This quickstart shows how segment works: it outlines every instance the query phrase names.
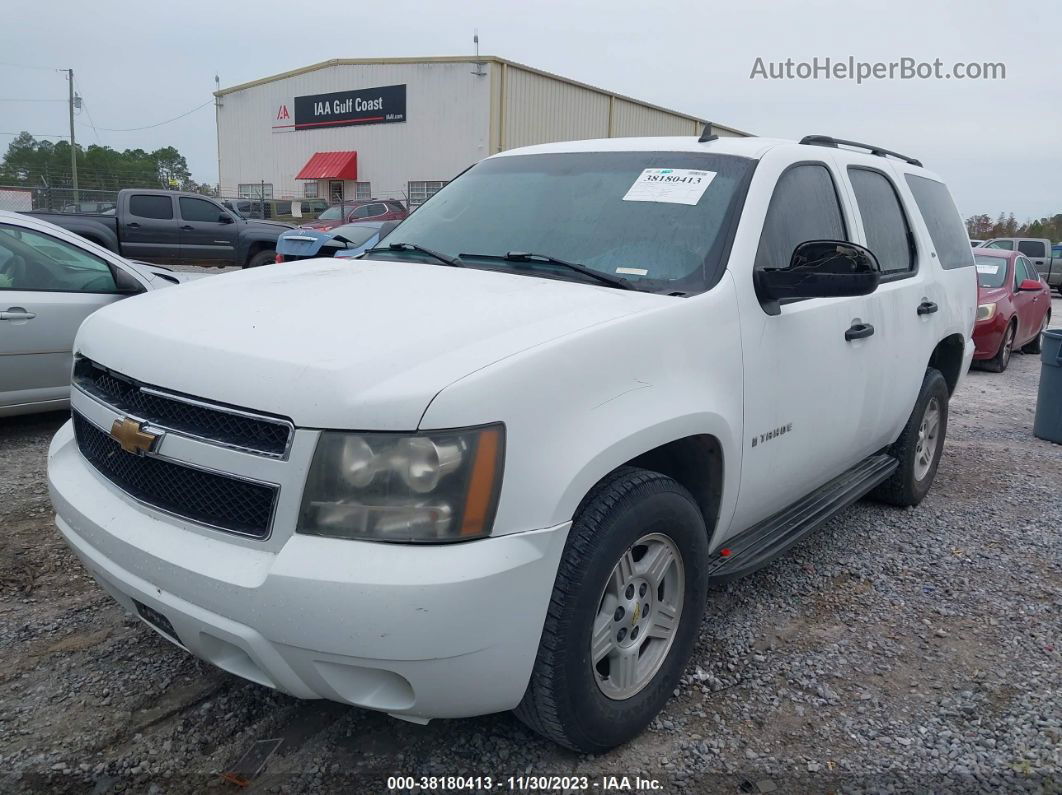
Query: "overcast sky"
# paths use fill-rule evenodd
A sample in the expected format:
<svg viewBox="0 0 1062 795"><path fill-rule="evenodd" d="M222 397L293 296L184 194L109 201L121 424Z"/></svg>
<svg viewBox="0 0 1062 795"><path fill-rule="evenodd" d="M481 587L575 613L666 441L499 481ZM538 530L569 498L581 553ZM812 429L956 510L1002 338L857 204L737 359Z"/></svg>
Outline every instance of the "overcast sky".
<svg viewBox="0 0 1062 795"><path fill-rule="evenodd" d="M279 0L248 2L51 2L5 4L0 51L0 132L66 135L68 110L62 101L13 102L9 99L66 100L66 80L51 68L72 67L86 106L76 120L79 143L151 149L172 144L185 154L196 180L217 181L215 114L209 106L175 122L136 132L111 132L100 129L140 127L167 120L210 99L216 73L229 86L331 58L471 54L473 29L478 27L482 51L762 135L795 138L814 133L865 141L916 156L949 182L963 215L1012 211L1021 219L1062 212L1062 51L1056 36L1062 25L1062 4L1055 2L966 2L811 0L791 4L753 0L724 4L700 0L593 0L462 0L292 3ZM749 79L758 56L766 62L852 57L859 61L942 60L947 72L955 62L1004 62L1005 80L900 80L870 81ZM4 150L12 136L0 135Z"/></svg>

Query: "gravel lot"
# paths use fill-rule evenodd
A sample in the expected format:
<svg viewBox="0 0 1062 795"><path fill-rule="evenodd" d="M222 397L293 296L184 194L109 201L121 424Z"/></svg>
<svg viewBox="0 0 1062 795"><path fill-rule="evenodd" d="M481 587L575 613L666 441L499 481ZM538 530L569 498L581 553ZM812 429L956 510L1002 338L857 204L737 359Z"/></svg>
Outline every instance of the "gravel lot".
<svg viewBox="0 0 1062 795"><path fill-rule="evenodd" d="M659 791L716 792L1062 792L1062 448L1031 436L1039 357L1017 355L1002 376L973 370L953 402L946 451L932 492L919 508L905 511L860 502L780 560L755 575L712 592L701 639L677 694L648 732L623 748L597 758L573 754L539 739L509 715L415 725L328 702L302 702L236 678L193 659L117 608L67 551L53 526L44 478L46 443L65 418L57 414L0 420L0 783L2 791L187 792L235 789L220 778L257 739L283 740L251 790L385 792L387 775L585 775L602 791L601 776L639 776L659 782ZM1054 317L1062 320L1062 300L1054 300Z"/></svg>

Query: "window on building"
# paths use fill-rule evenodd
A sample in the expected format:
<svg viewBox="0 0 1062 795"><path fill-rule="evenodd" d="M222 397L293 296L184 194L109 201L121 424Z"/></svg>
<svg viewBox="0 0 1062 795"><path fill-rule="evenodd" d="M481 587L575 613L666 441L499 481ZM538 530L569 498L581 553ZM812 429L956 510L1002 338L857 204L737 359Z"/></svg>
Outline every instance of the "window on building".
<svg viewBox="0 0 1062 795"><path fill-rule="evenodd" d="M355 193L354 200L367 200L372 198L371 182L355 182Z"/></svg>
<svg viewBox="0 0 1062 795"><path fill-rule="evenodd" d="M318 198L318 183L315 181L304 182L303 191L303 196L306 198Z"/></svg>
<svg viewBox="0 0 1062 795"><path fill-rule="evenodd" d="M408 184L408 201L411 209L420 205L444 187L448 183L445 181L410 181Z"/></svg>
<svg viewBox="0 0 1062 795"><path fill-rule="evenodd" d="M942 183L923 177L907 173L906 179L927 227L941 266L946 269L974 265L973 256L964 224L946 186Z"/></svg>
<svg viewBox="0 0 1062 795"><path fill-rule="evenodd" d="M1046 247L1044 242L1037 240L1023 240L1018 242L1018 250L1023 254L1030 257L1034 257L1038 258L1046 256Z"/></svg>
<svg viewBox="0 0 1062 795"><path fill-rule="evenodd" d="M129 201L129 214L143 218L166 219L174 218L172 200L169 195L157 195L146 194L132 196Z"/></svg>
<svg viewBox="0 0 1062 795"><path fill-rule="evenodd" d="M269 199L273 197L273 185L270 183L242 183L238 185L238 198L261 199Z"/></svg>
<svg viewBox="0 0 1062 795"><path fill-rule="evenodd" d="M847 240L846 230L834 183L829 171L824 165L806 164L792 167L781 175L771 198L760 239L755 264L756 269L788 269L794 251L799 244L813 240Z"/></svg>
<svg viewBox="0 0 1062 795"><path fill-rule="evenodd" d="M862 168L850 167L848 171L862 219L868 248L875 254L884 275L914 270L915 250L908 222L893 184L888 178L879 172Z"/></svg>

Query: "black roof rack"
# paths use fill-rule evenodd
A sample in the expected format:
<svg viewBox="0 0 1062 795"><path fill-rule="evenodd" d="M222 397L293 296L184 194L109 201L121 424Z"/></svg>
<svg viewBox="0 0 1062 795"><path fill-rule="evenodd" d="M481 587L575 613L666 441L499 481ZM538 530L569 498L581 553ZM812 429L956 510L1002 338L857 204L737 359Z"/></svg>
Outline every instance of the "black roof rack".
<svg viewBox="0 0 1062 795"><path fill-rule="evenodd" d="M884 157L889 156L897 158L915 166L922 167L921 161L911 157L883 148L858 142L821 135L810 135L800 139L799 144L822 146L836 148L840 145L867 150L873 155Z"/></svg>
<svg viewBox="0 0 1062 795"><path fill-rule="evenodd" d="M700 143L709 142L718 139L719 136L712 132L712 122L706 122L703 130L698 140Z"/></svg>

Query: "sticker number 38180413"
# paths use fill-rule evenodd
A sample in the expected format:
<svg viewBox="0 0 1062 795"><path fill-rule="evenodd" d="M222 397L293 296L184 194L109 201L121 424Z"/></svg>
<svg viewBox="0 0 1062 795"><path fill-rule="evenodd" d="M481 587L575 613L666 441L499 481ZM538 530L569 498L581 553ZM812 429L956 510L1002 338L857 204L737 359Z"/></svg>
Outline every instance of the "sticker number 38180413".
<svg viewBox="0 0 1062 795"><path fill-rule="evenodd" d="M696 205L716 175L716 172L684 169L652 168L643 170L623 198L624 201L635 201L669 203L677 203L689 205Z"/></svg>

